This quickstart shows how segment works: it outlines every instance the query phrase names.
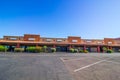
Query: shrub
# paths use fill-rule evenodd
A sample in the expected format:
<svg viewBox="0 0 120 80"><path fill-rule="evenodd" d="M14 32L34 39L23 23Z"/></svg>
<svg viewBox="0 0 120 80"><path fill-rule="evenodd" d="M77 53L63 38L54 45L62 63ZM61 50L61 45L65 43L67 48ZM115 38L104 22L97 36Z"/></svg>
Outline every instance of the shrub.
<svg viewBox="0 0 120 80"><path fill-rule="evenodd" d="M16 48L15 47L14 52L24 52L24 48Z"/></svg>
<svg viewBox="0 0 120 80"><path fill-rule="evenodd" d="M29 52L37 53L42 52L42 48L40 47L28 47L26 50Z"/></svg>
<svg viewBox="0 0 120 80"><path fill-rule="evenodd" d="M108 49L107 52L108 53L113 53L113 50L112 49Z"/></svg>
<svg viewBox="0 0 120 80"><path fill-rule="evenodd" d="M107 49L108 48L104 47L102 48L105 53L107 50Z"/></svg>
<svg viewBox="0 0 120 80"><path fill-rule="evenodd" d="M42 47L36 47L35 52L39 52L37 53L42 52Z"/></svg>
<svg viewBox="0 0 120 80"><path fill-rule="evenodd" d="M74 49L72 48L70 48L70 52L74 53Z"/></svg>
<svg viewBox="0 0 120 80"><path fill-rule="evenodd" d="M4 46L0 45L0 52L4 52L8 50L9 49Z"/></svg>
<svg viewBox="0 0 120 80"><path fill-rule="evenodd" d="M56 52L56 48L51 48L52 53L53 52Z"/></svg>
<svg viewBox="0 0 120 80"><path fill-rule="evenodd" d="M120 49L118 49L118 52L120 52Z"/></svg>
<svg viewBox="0 0 120 80"><path fill-rule="evenodd" d="M43 46L43 51L46 52L47 52L47 46Z"/></svg>
<svg viewBox="0 0 120 80"><path fill-rule="evenodd" d="M78 53L78 49L74 49L74 52L77 53Z"/></svg>
<svg viewBox="0 0 120 80"><path fill-rule="evenodd" d="M84 53L84 51L83 50L79 50L79 53Z"/></svg>
<svg viewBox="0 0 120 80"><path fill-rule="evenodd" d="M36 48L37 47L28 47L26 50L29 52L35 52Z"/></svg>
<svg viewBox="0 0 120 80"><path fill-rule="evenodd" d="M88 50L84 50L84 53L88 53Z"/></svg>

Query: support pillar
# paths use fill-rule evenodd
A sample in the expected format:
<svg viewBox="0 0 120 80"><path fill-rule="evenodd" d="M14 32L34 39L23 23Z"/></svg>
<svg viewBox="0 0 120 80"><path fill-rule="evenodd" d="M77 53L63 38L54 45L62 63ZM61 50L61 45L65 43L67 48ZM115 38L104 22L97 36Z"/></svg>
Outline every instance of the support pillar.
<svg viewBox="0 0 120 80"><path fill-rule="evenodd" d="M36 47L38 47L38 44L36 44Z"/></svg>
<svg viewBox="0 0 120 80"><path fill-rule="evenodd" d="M74 48L74 45L72 45L71 48Z"/></svg>
<svg viewBox="0 0 120 80"><path fill-rule="evenodd" d="M97 46L97 51L99 54L100 50L100 46Z"/></svg>
<svg viewBox="0 0 120 80"><path fill-rule="evenodd" d="M20 44L18 43L17 42L16 48L20 48Z"/></svg>
<svg viewBox="0 0 120 80"><path fill-rule="evenodd" d="M69 49L72 48L71 45L69 45Z"/></svg>
<svg viewBox="0 0 120 80"><path fill-rule="evenodd" d="M86 46L85 44L83 50L85 51L86 50Z"/></svg>
<svg viewBox="0 0 120 80"><path fill-rule="evenodd" d="M56 48L56 45L53 45L53 48Z"/></svg>

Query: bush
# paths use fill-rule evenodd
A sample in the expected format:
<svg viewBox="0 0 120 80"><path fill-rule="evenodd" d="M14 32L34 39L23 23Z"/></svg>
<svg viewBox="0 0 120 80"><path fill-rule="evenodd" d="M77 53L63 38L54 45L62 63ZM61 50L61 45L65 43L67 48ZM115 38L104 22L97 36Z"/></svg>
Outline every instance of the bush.
<svg viewBox="0 0 120 80"><path fill-rule="evenodd" d="M105 47L102 48L104 52L107 52L107 48Z"/></svg>
<svg viewBox="0 0 120 80"><path fill-rule="evenodd" d="M113 50L109 49L108 48L107 53L113 53Z"/></svg>
<svg viewBox="0 0 120 80"><path fill-rule="evenodd" d="M52 53L53 52L56 52L56 48L51 48Z"/></svg>
<svg viewBox="0 0 120 80"><path fill-rule="evenodd" d="M83 50L79 50L79 53L84 53L84 51Z"/></svg>
<svg viewBox="0 0 120 80"><path fill-rule="evenodd" d="M36 47L36 48L35 52L39 52L37 53L42 52L42 47Z"/></svg>
<svg viewBox="0 0 120 80"><path fill-rule="evenodd" d="M16 48L15 47L14 52L24 52L24 48Z"/></svg>
<svg viewBox="0 0 120 80"><path fill-rule="evenodd" d="M43 52L47 52L47 46L43 46Z"/></svg>
<svg viewBox="0 0 120 80"><path fill-rule="evenodd" d="M8 50L9 49L4 46L0 45L0 52L4 52Z"/></svg>
<svg viewBox="0 0 120 80"><path fill-rule="evenodd" d="M26 50L29 52L35 52L35 47L28 47Z"/></svg>
<svg viewBox="0 0 120 80"><path fill-rule="evenodd" d="M40 47L28 47L26 50L29 52L37 53L42 52L42 48Z"/></svg>
<svg viewBox="0 0 120 80"><path fill-rule="evenodd" d="M88 53L88 50L84 50L84 53Z"/></svg>
<svg viewBox="0 0 120 80"><path fill-rule="evenodd" d="M74 49L74 52L77 53L78 53L78 49Z"/></svg>
<svg viewBox="0 0 120 80"><path fill-rule="evenodd" d="M118 49L118 52L120 52L120 49Z"/></svg>
<svg viewBox="0 0 120 80"><path fill-rule="evenodd" d="M70 48L70 52L74 53L74 49L72 48Z"/></svg>

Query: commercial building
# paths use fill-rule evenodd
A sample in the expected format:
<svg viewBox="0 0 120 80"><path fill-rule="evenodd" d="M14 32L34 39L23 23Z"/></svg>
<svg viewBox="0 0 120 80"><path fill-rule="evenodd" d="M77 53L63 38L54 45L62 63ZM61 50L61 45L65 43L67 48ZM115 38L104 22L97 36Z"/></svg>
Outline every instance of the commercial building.
<svg viewBox="0 0 120 80"><path fill-rule="evenodd" d="M16 47L19 48L21 47L25 49L29 46L39 46L43 47L41 46L53 47L57 49L57 52L66 52L71 48L79 48L83 50L87 50L86 49L90 52L103 52L103 47L107 47L108 49L112 49L116 52L119 52L120 48L120 38L112 38L96 39L82 39L81 37L73 36L69 36L66 38L54 38L40 37L40 35L30 34L24 34L24 36L5 36L2 38L0 38L0 45L4 45L7 46L9 51L14 51L15 46Z"/></svg>

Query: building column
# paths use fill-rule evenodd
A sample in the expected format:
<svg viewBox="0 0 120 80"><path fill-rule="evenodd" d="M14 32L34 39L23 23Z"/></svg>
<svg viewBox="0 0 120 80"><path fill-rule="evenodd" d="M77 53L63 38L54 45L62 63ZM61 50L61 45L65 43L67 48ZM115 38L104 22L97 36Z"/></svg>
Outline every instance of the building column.
<svg viewBox="0 0 120 80"><path fill-rule="evenodd" d="M72 47L70 44L67 48L67 51L69 51Z"/></svg>
<svg viewBox="0 0 120 80"><path fill-rule="evenodd" d="M38 47L38 44L36 44L36 47Z"/></svg>
<svg viewBox="0 0 120 80"><path fill-rule="evenodd" d="M74 48L74 45L71 45L71 48Z"/></svg>
<svg viewBox="0 0 120 80"><path fill-rule="evenodd" d="M72 48L71 45L69 45L69 49Z"/></svg>
<svg viewBox="0 0 120 80"><path fill-rule="evenodd" d="M85 44L83 50L85 51L86 50L86 46Z"/></svg>
<svg viewBox="0 0 120 80"><path fill-rule="evenodd" d="M56 48L56 45L53 45L53 48Z"/></svg>
<svg viewBox="0 0 120 80"><path fill-rule="evenodd" d="M17 42L16 48L20 48L20 44L18 43Z"/></svg>
<svg viewBox="0 0 120 80"><path fill-rule="evenodd" d="M97 51L99 54L100 50L100 46L97 46Z"/></svg>

